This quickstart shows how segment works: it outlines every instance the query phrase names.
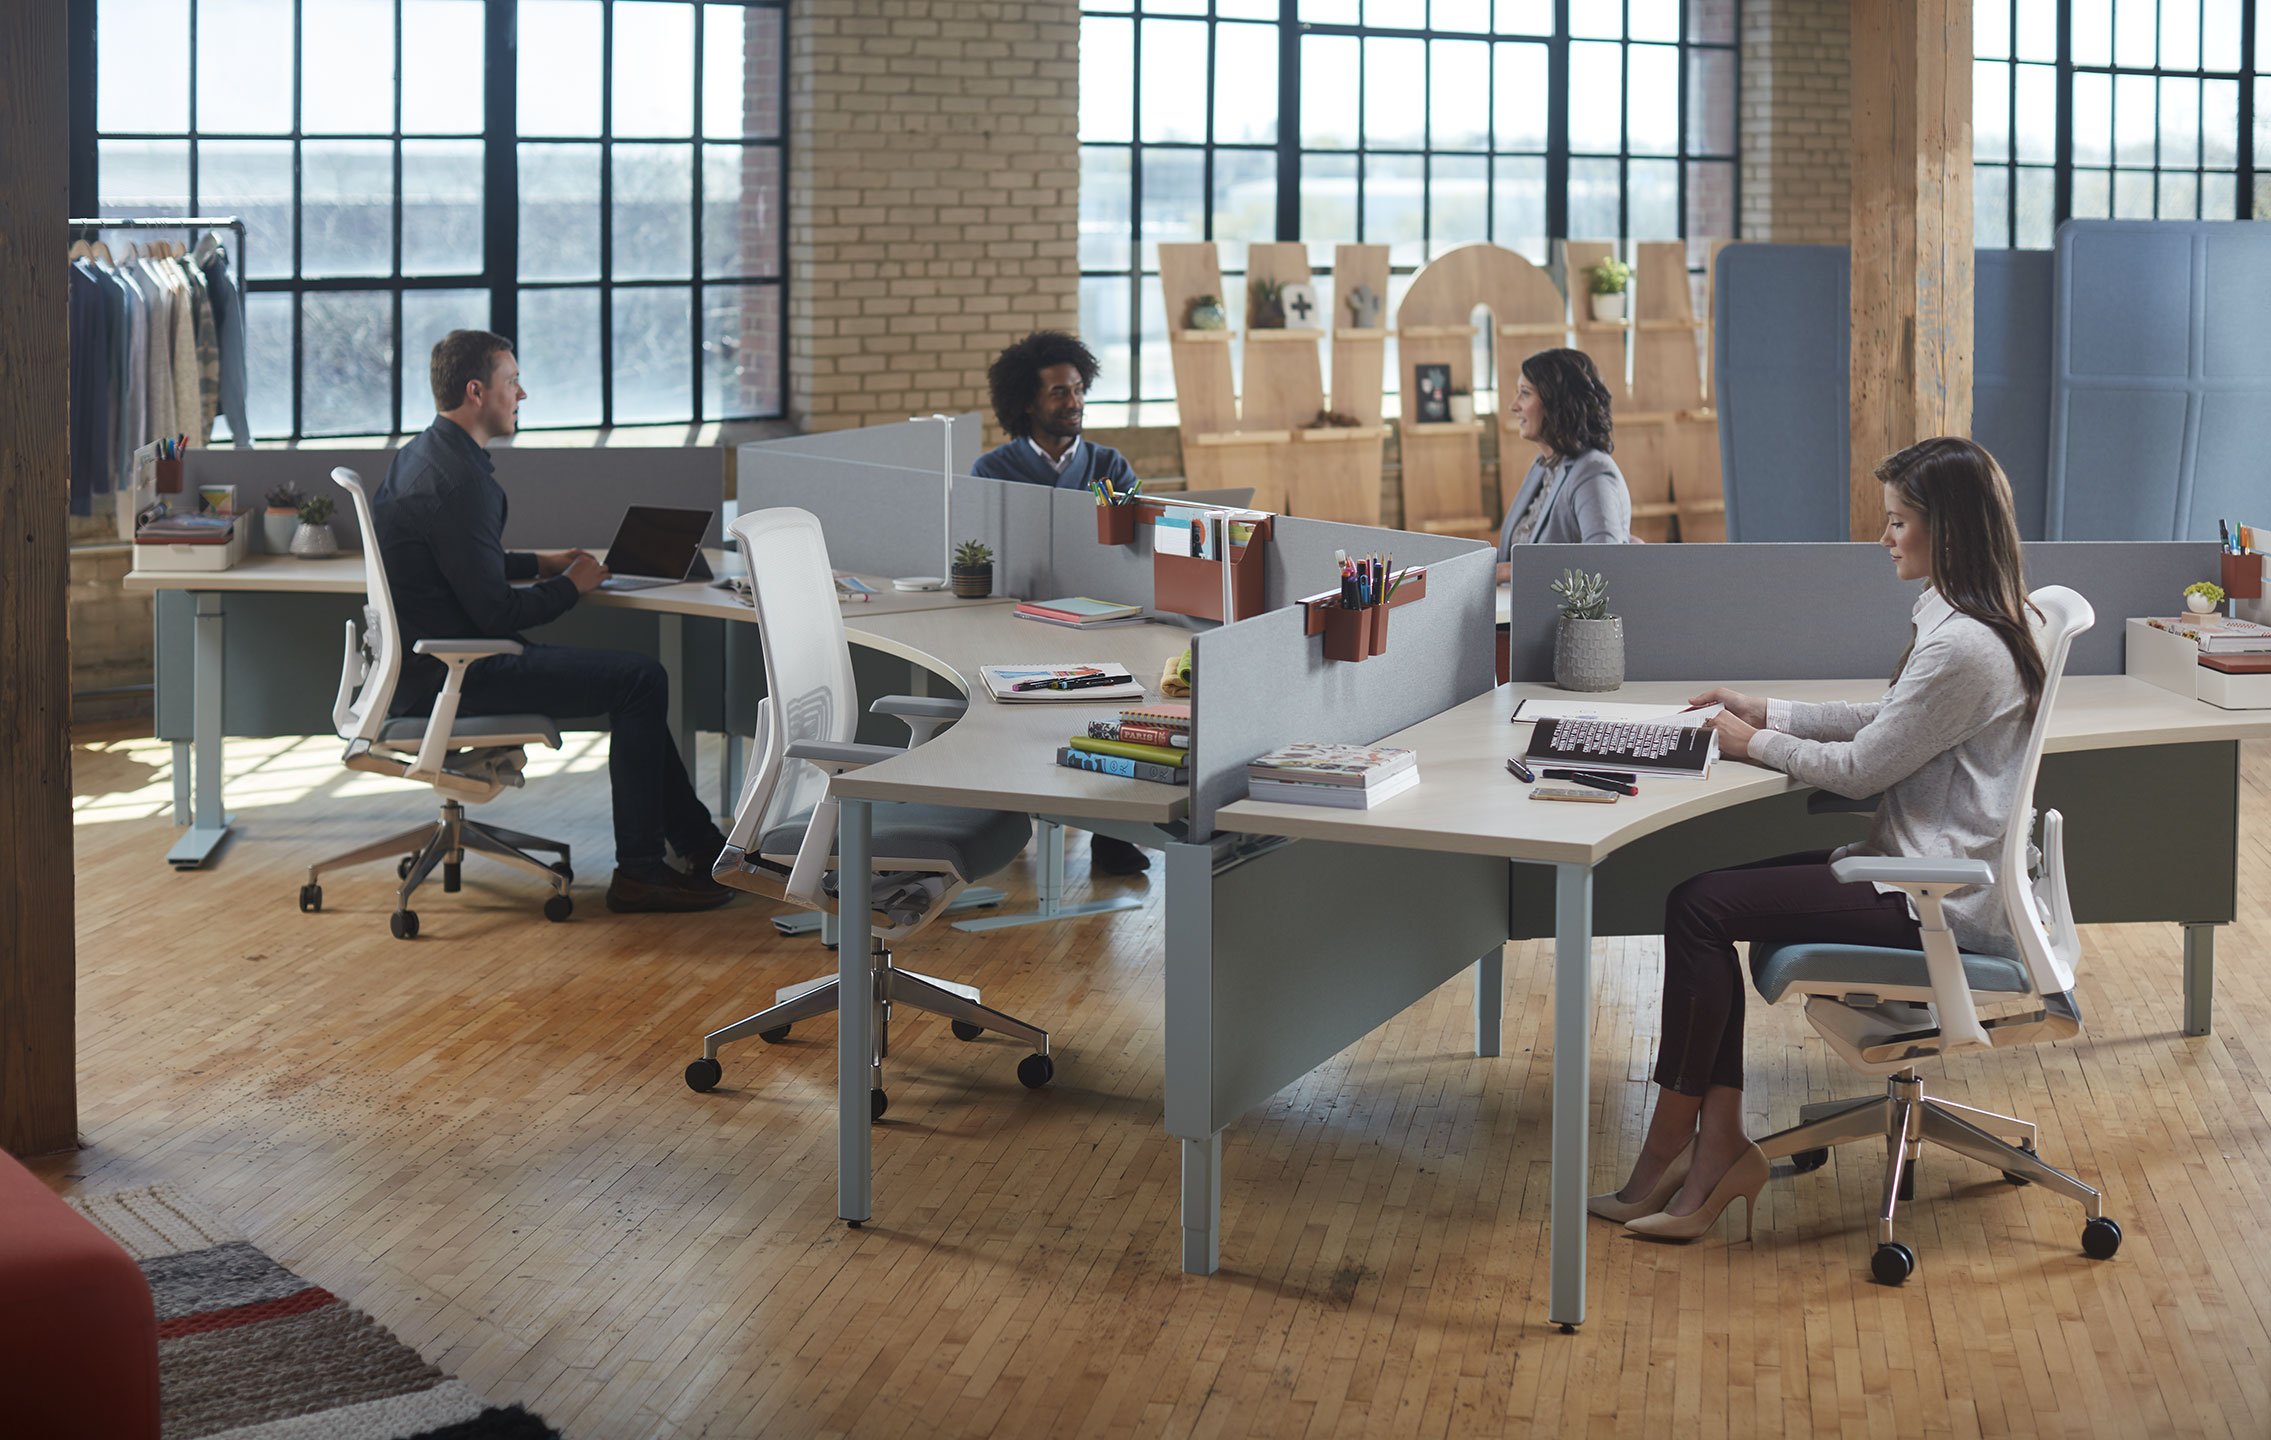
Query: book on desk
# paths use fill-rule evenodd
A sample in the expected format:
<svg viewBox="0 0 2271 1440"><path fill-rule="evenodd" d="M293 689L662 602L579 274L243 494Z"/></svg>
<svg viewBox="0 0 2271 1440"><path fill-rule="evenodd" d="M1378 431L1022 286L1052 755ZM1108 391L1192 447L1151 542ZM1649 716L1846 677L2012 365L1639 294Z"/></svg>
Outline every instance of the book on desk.
<svg viewBox="0 0 2271 1440"><path fill-rule="evenodd" d="M1110 662L1062 664L981 665L980 680L991 698L1002 703L1091 703L1142 700L1144 688L1123 665Z"/></svg>
<svg viewBox="0 0 2271 1440"><path fill-rule="evenodd" d="M1247 767L1249 799L1350 809L1368 809L1418 784L1417 753L1406 748L1316 742L1295 742L1255 758Z"/></svg>
<svg viewBox="0 0 2271 1440"><path fill-rule="evenodd" d="M1615 770L1637 775L1705 779L1717 754L1717 732L1694 726L1643 723L1623 720L1546 718L1536 721L1525 757L1531 764L1589 770Z"/></svg>

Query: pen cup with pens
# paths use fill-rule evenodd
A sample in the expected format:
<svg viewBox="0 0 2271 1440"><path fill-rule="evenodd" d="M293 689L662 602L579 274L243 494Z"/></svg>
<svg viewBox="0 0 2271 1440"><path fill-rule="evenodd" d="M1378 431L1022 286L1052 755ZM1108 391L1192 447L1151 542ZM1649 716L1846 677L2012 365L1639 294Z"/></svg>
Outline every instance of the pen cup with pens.
<svg viewBox="0 0 2271 1440"><path fill-rule="evenodd" d="M180 494L184 487L184 454L187 448L186 435L179 435L157 441L157 455L153 462L156 492L160 494Z"/></svg>
<svg viewBox="0 0 2271 1440"><path fill-rule="evenodd" d="M1340 558L1341 576L1338 594L1319 597L1313 603L1309 633L1324 632L1323 654L1328 660L1355 661L1385 653L1389 613L1393 605L1425 595L1425 570L1396 571L1391 556L1347 557Z"/></svg>
<svg viewBox="0 0 2271 1440"><path fill-rule="evenodd" d="M1141 483L1140 479L1131 481L1124 489L1117 486L1106 476L1091 481L1088 487L1096 499L1097 537L1100 544L1121 545L1134 543L1140 509L1136 502Z"/></svg>

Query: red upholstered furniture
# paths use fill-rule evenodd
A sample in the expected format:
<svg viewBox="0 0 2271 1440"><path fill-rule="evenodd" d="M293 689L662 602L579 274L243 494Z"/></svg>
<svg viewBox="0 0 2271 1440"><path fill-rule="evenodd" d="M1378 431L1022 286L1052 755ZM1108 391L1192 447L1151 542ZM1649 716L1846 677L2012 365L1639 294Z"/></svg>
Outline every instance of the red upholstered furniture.
<svg viewBox="0 0 2271 1440"><path fill-rule="evenodd" d="M0 1152L0 1434L47 1437L157 1437L160 1433L156 1321L149 1287L137 1264L116 1244L10 1157Z"/></svg>

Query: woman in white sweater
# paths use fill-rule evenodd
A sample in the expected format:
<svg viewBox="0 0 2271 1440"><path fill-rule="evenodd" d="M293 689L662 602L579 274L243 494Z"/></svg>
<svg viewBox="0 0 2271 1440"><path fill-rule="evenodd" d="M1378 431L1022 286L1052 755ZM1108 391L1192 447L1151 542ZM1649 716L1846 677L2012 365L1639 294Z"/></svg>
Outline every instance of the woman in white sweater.
<svg viewBox="0 0 2271 1440"><path fill-rule="evenodd" d="M1882 541L1901 579L1929 581L1913 607L1914 635L1882 700L1864 704L1802 704L1715 690L1695 700L1725 706L1713 720L1723 756L1766 764L1808 784L1853 798L1882 793L1869 836L1850 853L1992 859L1997 852L2029 726L2043 690L2045 669L2032 632L2010 484L1991 455L1968 439L1936 438L1908 447L1879 465L1887 519ZM1799 939L1901 948L1920 948L1918 923L1896 888L1837 882L1829 864L1845 852L1822 851L1699 875L1676 888L1666 903L1664 1005L1657 1106L1640 1156L1624 1188L1591 1201L1592 1212L1651 1238L1693 1240L1739 1195L1753 1206L1769 1167L1741 1122L1743 988L1734 942ZM1994 952L2009 944L1992 890L1978 886L1952 895L1944 912L1964 949Z"/></svg>

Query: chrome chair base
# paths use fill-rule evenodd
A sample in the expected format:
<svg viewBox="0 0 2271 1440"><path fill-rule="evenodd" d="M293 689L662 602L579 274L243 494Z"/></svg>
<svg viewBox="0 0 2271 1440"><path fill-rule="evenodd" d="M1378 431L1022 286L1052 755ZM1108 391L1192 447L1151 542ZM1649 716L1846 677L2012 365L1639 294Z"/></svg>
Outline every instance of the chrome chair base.
<svg viewBox="0 0 2271 1440"><path fill-rule="evenodd" d="M459 889L459 868L469 850L544 876L551 888L552 902L566 900L572 876L569 845L467 818L462 802L444 798L438 820L308 865L302 908L320 908L319 878L324 872L395 856L409 856L399 867L395 913L408 912L411 896L439 865L443 869L443 890L453 893ZM556 864L539 860L531 851L557 854ZM310 890L316 892L317 904L309 907L304 900Z"/></svg>

